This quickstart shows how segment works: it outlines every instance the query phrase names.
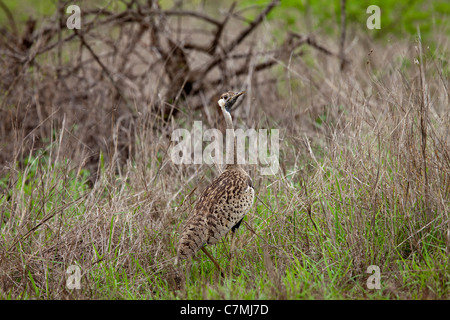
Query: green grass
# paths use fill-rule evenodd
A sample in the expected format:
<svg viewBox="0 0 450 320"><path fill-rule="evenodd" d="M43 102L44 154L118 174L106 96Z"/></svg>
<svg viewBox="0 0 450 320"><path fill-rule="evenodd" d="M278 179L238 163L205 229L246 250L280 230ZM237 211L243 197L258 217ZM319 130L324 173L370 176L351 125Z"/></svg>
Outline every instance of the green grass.
<svg viewBox="0 0 450 320"><path fill-rule="evenodd" d="M67 115L67 127L51 117L47 123L36 122L45 134L36 148L32 137L17 123L21 112L31 112L34 104L23 106L7 104L6 114L14 114L11 139L13 160L3 165L0 180L0 299L360 299L450 299L449 237L450 187L448 128L448 43L443 41L438 48L424 53L422 70L414 62L420 42L408 39L391 45L362 32L357 34L349 53L353 61L347 73L339 70L339 61L312 48L305 48L303 55L281 63L254 79L254 83L273 78L277 80L272 87L257 86L248 106L249 119L242 113L237 125L280 129L280 171L274 176L259 176L257 166L246 166L254 182L257 198L236 235L236 250L230 255L231 234L208 249L228 275L223 280L214 265L202 251L196 253L185 289L176 290L176 275L184 272L185 263L174 264L180 233L203 189L220 173L214 166L176 165L170 161L167 151L170 128L187 128L203 116L203 111L191 112L190 99L180 105L181 112L169 123L154 122L157 117L144 99L135 102L136 113L117 109L119 122L113 123L110 112L99 113L103 122L75 121ZM321 1L310 5L316 26L331 18L319 33L325 44L336 47L335 39L325 31L331 25L337 31L337 0L328 8ZM52 76L54 52L50 52L25 71L43 83ZM102 70L94 68L82 75L84 82L106 84L92 89L110 96L111 80L94 78L91 73ZM67 270L70 265L79 266L82 276L80 290L66 288ZM269 27L285 10L297 5L301 13L306 2L285 1L263 24ZM367 267L377 265L381 271L381 290L369 289ZM409 10L402 21L388 29L401 33L410 20L423 20L435 13L425 12L415 18ZM349 21L357 23L367 15L355 15L365 4L349 3ZM422 96L431 97L427 109L426 136L421 124ZM89 105L94 110L110 110L109 102L98 100ZM424 48L435 41L425 27L423 33ZM286 23L304 27L289 15ZM38 91L33 83L28 88L33 98ZM412 7L416 12L423 5L413 0ZM89 144L98 146L98 153L86 149ZM114 36L98 32L113 43ZM79 47L79 43L68 43L66 48ZM121 4L112 3L110 10L116 10ZM106 57L104 64L113 70L111 63ZM420 79L426 79L426 89L420 85ZM94 123L105 133L98 135ZM386 24L394 16L383 17ZM11 10L19 10L11 1ZM105 144L102 137L111 137Z"/></svg>

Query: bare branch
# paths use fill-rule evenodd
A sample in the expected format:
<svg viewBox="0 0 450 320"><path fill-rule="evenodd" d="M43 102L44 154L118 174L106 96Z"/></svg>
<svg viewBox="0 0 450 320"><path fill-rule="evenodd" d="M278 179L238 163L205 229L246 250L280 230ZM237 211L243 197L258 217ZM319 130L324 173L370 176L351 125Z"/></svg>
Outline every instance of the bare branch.
<svg viewBox="0 0 450 320"><path fill-rule="evenodd" d="M225 54L227 54L233 50L237 46L260 24L267 15L275 6L279 4L279 0L273 0L265 9L265 10L260 13L257 18L254 19L247 28L242 31L224 50ZM201 72L204 76L206 74L224 59L224 55L217 55L212 61L210 61L207 65Z"/></svg>
<svg viewBox="0 0 450 320"><path fill-rule="evenodd" d="M341 0L341 30L340 47L340 51L339 55L341 60L340 68L341 72L344 68L347 61L345 59L345 48L346 28L346 0Z"/></svg>

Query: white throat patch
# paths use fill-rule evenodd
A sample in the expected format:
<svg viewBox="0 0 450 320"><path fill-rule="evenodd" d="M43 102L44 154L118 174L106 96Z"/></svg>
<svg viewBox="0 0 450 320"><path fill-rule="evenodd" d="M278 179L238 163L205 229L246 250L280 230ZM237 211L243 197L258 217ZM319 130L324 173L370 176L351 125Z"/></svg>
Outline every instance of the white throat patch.
<svg viewBox="0 0 450 320"><path fill-rule="evenodd" d="M226 101L222 98L219 100L218 101L219 106L223 108L225 105Z"/></svg>

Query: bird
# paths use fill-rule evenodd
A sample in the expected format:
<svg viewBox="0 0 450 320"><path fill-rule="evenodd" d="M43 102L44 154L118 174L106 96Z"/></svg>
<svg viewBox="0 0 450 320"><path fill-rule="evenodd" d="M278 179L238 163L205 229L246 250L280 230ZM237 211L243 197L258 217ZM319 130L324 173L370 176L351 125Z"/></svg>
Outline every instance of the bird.
<svg viewBox="0 0 450 320"><path fill-rule="evenodd" d="M181 234L177 250L177 261L184 260L189 261L189 270L192 256L201 250L210 258L219 271L222 277L224 277L224 272L218 263L207 250L205 246L213 245L220 241L230 230L232 234L230 254L234 245L234 235L253 203L255 193L251 177L237 162L236 140L231 113L231 107L235 104L239 97L245 94L245 91L238 92L228 91L221 95L218 102L225 120L227 129L227 133L232 135L231 140L234 144L233 153L229 153L227 148L226 161L226 165L224 171L217 177L205 188L195 205L193 212L186 222ZM189 271L187 270L188 277L189 279Z"/></svg>

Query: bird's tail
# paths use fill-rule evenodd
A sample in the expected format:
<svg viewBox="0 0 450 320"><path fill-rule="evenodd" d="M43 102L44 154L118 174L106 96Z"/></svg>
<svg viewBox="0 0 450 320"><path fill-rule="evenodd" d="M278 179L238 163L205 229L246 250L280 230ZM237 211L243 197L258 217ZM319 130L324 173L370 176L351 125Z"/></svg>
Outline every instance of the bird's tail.
<svg viewBox="0 0 450 320"><path fill-rule="evenodd" d="M179 245L177 251L177 260L186 259L191 257L206 244L206 235L207 229L205 225L201 215L192 217L184 229L182 234L180 238Z"/></svg>

